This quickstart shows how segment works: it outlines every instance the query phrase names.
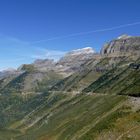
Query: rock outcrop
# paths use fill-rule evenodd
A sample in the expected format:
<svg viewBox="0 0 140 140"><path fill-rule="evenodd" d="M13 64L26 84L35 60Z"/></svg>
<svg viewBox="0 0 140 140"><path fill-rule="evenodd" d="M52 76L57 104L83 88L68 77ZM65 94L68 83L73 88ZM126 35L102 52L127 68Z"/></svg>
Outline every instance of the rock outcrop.
<svg viewBox="0 0 140 140"><path fill-rule="evenodd" d="M140 55L140 37L132 37L127 35L123 35L114 40L110 42L105 44L101 51L101 55L104 56L113 56L111 57L116 56L114 57L119 56L129 56L133 55L138 56Z"/></svg>

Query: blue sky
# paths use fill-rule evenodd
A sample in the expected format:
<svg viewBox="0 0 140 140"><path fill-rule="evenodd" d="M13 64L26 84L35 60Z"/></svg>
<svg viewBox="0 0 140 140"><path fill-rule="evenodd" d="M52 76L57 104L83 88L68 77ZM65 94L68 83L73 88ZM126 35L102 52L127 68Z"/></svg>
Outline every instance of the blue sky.
<svg viewBox="0 0 140 140"><path fill-rule="evenodd" d="M57 59L65 54L65 52L75 49L86 47L93 47L98 53L101 48L105 42L117 37L118 36L125 33L131 35L140 36L140 0L0 0L0 70L2 70L11 67L15 68L24 63L30 63L39 58L52 58ZM115 28L121 26L119 25L124 25L119 28Z"/></svg>

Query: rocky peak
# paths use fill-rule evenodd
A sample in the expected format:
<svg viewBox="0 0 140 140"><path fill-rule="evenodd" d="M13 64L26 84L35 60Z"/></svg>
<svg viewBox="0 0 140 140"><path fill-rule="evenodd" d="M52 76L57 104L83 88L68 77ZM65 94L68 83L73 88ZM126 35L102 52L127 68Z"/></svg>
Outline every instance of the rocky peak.
<svg viewBox="0 0 140 140"><path fill-rule="evenodd" d="M81 64L82 64L93 57L95 53L95 52L91 47L87 47L85 48L74 50L69 52L57 62L56 62L52 59L38 59L31 64L27 66L25 66L29 68L34 67L36 71L37 70L43 72L54 71L61 74L66 75L72 74L74 72L78 69L79 69ZM23 66L26 67L23 65L17 70L23 70Z"/></svg>
<svg viewBox="0 0 140 140"><path fill-rule="evenodd" d="M95 52L91 47L87 47L85 48L74 50L70 52L69 52L63 57L58 61L57 66L57 68L58 66L60 70L61 68L61 71L69 73L72 73L80 69L81 68L80 66L88 60L92 58L94 56Z"/></svg>
<svg viewBox="0 0 140 140"><path fill-rule="evenodd" d="M94 54L95 52L91 47L87 47L85 48L74 50L68 53L62 58L61 58L59 62L58 60L58 64L64 65L68 65L71 66L77 64L81 64L82 62L88 60L86 59L90 59Z"/></svg>
<svg viewBox="0 0 140 140"><path fill-rule="evenodd" d="M34 64L34 67L41 71L44 71L53 69L55 65L55 63L53 59L36 59L38 60L34 61L33 66Z"/></svg>
<svg viewBox="0 0 140 140"><path fill-rule="evenodd" d="M126 56L131 56L129 55L138 56L140 53L140 37L132 37L127 35L123 35L119 37L118 38L113 40L108 43L105 44L101 51L101 55L110 56L123 56L121 55Z"/></svg>
<svg viewBox="0 0 140 140"><path fill-rule="evenodd" d="M68 59L70 60L74 58L77 58L78 60L79 57L83 59L87 58L94 54L95 52L91 47L87 47L85 48L74 50L72 51L67 53L61 60L60 58L60 61Z"/></svg>
<svg viewBox="0 0 140 140"><path fill-rule="evenodd" d="M34 61L35 66L36 65L45 64L50 64L54 63L54 60L52 59L38 59Z"/></svg>
<svg viewBox="0 0 140 140"><path fill-rule="evenodd" d="M116 39L127 39L131 37L132 36L126 35L128 34L124 34L120 36Z"/></svg>
<svg viewBox="0 0 140 140"><path fill-rule="evenodd" d="M55 65L55 63L53 59L36 59L38 60L34 61L33 65L36 67L51 67Z"/></svg>
<svg viewBox="0 0 140 140"><path fill-rule="evenodd" d="M87 47L85 48L74 50L66 54L67 55L72 55L70 56L77 55L83 55L92 54L96 52L92 49L94 48L88 47Z"/></svg>

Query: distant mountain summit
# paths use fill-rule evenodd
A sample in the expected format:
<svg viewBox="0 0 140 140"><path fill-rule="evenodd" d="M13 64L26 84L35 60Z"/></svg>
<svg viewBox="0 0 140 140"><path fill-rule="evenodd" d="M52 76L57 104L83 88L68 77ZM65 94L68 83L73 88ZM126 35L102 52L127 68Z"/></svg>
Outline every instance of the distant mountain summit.
<svg viewBox="0 0 140 140"><path fill-rule="evenodd" d="M126 34L124 34L120 36L116 39L129 39L127 38L133 37Z"/></svg>
<svg viewBox="0 0 140 140"><path fill-rule="evenodd" d="M140 54L140 37L134 37L126 35L121 35L123 36L120 36L116 39L113 40L108 43L106 43L103 47L101 51L101 55L112 56L129 56L127 55L139 56Z"/></svg>
<svg viewBox="0 0 140 140"><path fill-rule="evenodd" d="M64 75L62 76L67 76L75 72L79 69L81 64L85 63L86 61L90 59L95 55L95 51L91 47L87 47L85 48L80 49L69 51L71 52L66 53L64 57L63 57L59 60L56 62L52 59L39 59L35 60L32 64L28 65L24 65L20 66L18 70L24 70L29 69L27 70L31 69L31 68L41 72L55 71L54 72Z"/></svg>
<svg viewBox="0 0 140 140"><path fill-rule="evenodd" d="M53 59L36 59L38 60L34 61L33 65L35 65L33 66L39 70L43 71L52 70L55 66L56 63L55 63Z"/></svg>
<svg viewBox="0 0 140 140"><path fill-rule="evenodd" d="M69 52L63 57L58 61L57 65L59 65L64 68L66 69L64 70L66 70L73 73L74 71L80 68L80 65L84 63L88 60L92 58L93 58L94 54L95 56L95 52L91 47L87 47L85 48L74 50L70 52Z"/></svg>
<svg viewBox="0 0 140 140"><path fill-rule="evenodd" d="M75 55L88 54L92 54L96 52L92 49L94 48L89 47L85 47L85 48L74 50L66 54L67 55Z"/></svg>

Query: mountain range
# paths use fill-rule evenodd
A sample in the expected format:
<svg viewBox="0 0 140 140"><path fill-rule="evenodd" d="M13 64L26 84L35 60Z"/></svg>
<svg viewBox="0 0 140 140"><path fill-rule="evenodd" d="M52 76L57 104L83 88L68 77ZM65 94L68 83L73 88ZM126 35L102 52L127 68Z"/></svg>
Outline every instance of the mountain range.
<svg viewBox="0 0 140 140"><path fill-rule="evenodd" d="M105 44L101 49L100 53L96 53L93 48L87 47L69 52L57 62L51 59L39 59L30 64L23 64L16 70L11 69L0 72L0 140L94 140L126 140L130 139L139 140L140 136L140 59L140 37L123 35Z"/></svg>

